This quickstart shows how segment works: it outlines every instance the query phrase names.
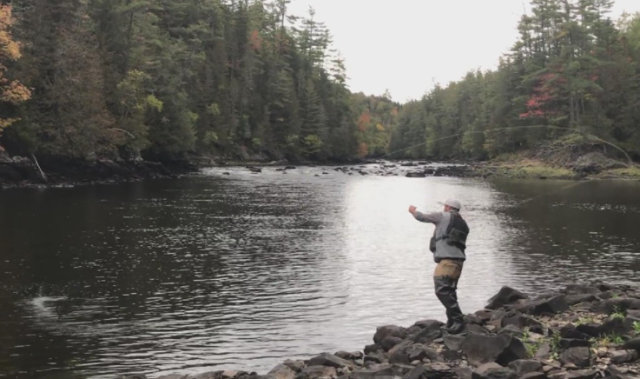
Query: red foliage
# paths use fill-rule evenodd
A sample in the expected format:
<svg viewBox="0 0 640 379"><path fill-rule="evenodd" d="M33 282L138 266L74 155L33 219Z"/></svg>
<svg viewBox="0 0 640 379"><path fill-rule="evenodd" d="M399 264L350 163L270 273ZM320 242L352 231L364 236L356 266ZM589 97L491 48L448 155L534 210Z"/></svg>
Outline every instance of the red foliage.
<svg viewBox="0 0 640 379"><path fill-rule="evenodd" d="M360 132L364 132L368 127L371 121L371 119L370 115L368 111L364 111L359 118L358 123L358 128Z"/></svg>
<svg viewBox="0 0 640 379"><path fill-rule="evenodd" d="M253 50L256 51L260 49L262 45L262 39L260 35L258 30L253 30L250 35L250 45Z"/></svg>

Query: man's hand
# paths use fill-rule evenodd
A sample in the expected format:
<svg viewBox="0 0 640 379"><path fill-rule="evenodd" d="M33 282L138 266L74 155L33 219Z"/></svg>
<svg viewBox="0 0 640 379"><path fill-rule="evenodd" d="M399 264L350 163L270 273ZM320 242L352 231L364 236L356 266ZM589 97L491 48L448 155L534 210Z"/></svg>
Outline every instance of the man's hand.
<svg viewBox="0 0 640 379"><path fill-rule="evenodd" d="M411 205L409 208L409 212L413 215L415 215L417 208L415 206Z"/></svg>

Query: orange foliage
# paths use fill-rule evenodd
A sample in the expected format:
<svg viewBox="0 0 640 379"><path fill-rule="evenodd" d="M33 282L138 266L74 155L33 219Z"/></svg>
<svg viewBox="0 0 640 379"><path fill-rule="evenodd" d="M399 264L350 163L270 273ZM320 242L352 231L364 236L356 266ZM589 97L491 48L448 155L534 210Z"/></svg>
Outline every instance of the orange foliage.
<svg viewBox="0 0 640 379"><path fill-rule="evenodd" d="M262 39L260 35L258 30L253 30L251 33L249 40L250 40L250 45L253 50L256 51L260 49L262 45Z"/></svg>
<svg viewBox="0 0 640 379"><path fill-rule="evenodd" d="M359 144L358 150L358 154L360 157L364 157L368 155L368 145L365 143L363 142Z"/></svg>
<svg viewBox="0 0 640 379"><path fill-rule="evenodd" d="M398 108L396 107L394 107L391 111L391 115L396 116L399 114Z"/></svg>
<svg viewBox="0 0 640 379"><path fill-rule="evenodd" d="M359 131L364 132L368 127L371 121L371 119L370 115L368 111L364 111L359 118L358 123L358 127Z"/></svg>
<svg viewBox="0 0 640 379"><path fill-rule="evenodd" d="M3 64L3 60L8 61L13 61L17 60L21 57L20 48L20 44L12 39L10 32L10 28L13 23L12 11L10 6L0 6L0 101L7 102L15 104L24 101L28 100L31 96L30 90L17 81L11 81L4 76L8 68ZM16 121L15 119L0 119L0 130L5 127Z"/></svg>

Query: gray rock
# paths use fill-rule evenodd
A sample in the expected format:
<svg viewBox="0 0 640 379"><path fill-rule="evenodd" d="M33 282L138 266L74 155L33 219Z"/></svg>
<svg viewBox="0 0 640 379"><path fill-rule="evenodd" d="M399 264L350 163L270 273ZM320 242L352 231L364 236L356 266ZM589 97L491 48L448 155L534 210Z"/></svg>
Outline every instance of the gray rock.
<svg viewBox="0 0 640 379"><path fill-rule="evenodd" d="M521 292L507 286L505 286L500 289L500 291L489 300L487 306L484 308L491 310L495 310L500 308L506 305L512 304L519 300L528 298L525 294L521 293Z"/></svg>
<svg viewBox="0 0 640 379"><path fill-rule="evenodd" d="M365 363L368 362L380 363L384 363L388 361L388 357L382 352L376 352L365 355L363 359Z"/></svg>
<svg viewBox="0 0 640 379"><path fill-rule="evenodd" d="M271 370L267 375L271 379L295 379L296 373L302 370L301 366L299 370L295 370L291 367L285 363L278 365Z"/></svg>
<svg viewBox="0 0 640 379"><path fill-rule="evenodd" d="M539 322L529 317L522 315L516 315L511 317L505 318L502 321L502 326L504 327L508 325L513 325L517 327L522 330L526 327L535 332L539 334L544 334L544 329L543 325Z"/></svg>
<svg viewBox="0 0 640 379"><path fill-rule="evenodd" d="M466 326L469 333L482 334L487 334L489 333L486 329L479 325L475 324L471 324Z"/></svg>
<svg viewBox="0 0 640 379"><path fill-rule="evenodd" d="M439 357L438 353L432 349L420 344L414 344L412 345L404 346L401 348L394 351L390 356L389 362L393 364L408 364L415 360L421 360L426 358L432 360L437 360Z"/></svg>
<svg viewBox="0 0 640 379"><path fill-rule="evenodd" d="M509 335L498 335L496 336L488 335L468 334L465 338L461 345L461 349L466 355L470 363L476 366L486 363L495 362L504 365L508 364L513 361L520 359L526 359L528 356L526 349L521 341Z"/></svg>
<svg viewBox="0 0 640 379"><path fill-rule="evenodd" d="M416 323L416 326L420 326L421 330L420 332L410 337L413 342L425 344L431 343L434 340L442 337L442 329L443 323L435 320L424 320Z"/></svg>
<svg viewBox="0 0 640 379"><path fill-rule="evenodd" d="M598 303L594 303L591 309L593 312L600 313L611 314L617 310L621 312L628 311L629 309L634 310L640 310L640 300L631 298L613 298L602 301Z"/></svg>
<svg viewBox="0 0 640 379"><path fill-rule="evenodd" d="M400 368L396 366L384 365L376 368L365 370L356 370L351 373L350 378L353 379L388 379L401 378L405 375Z"/></svg>
<svg viewBox="0 0 640 379"><path fill-rule="evenodd" d="M312 366L307 367L303 369L302 374L306 376L307 378L312 379L334 379L338 377L338 375L335 367L323 366Z"/></svg>
<svg viewBox="0 0 640 379"><path fill-rule="evenodd" d="M364 350L364 354L367 354L384 350L381 345L377 344L373 344L365 346Z"/></svg>
<svg viewBox="0 0 640 379"><path fill-rule="evenodd" d="M388 336L381 341L380 344L385 352L387 352L397 345L401 343L403 339L393 336Z"/></svg>
<svg viewBox="0 0 640 379"><path fill-rule="evenodd" d="M545 379L549 378L547 376L544 372L531 372L529 373L524 375L519 378L521 379Z"/></svg>
<svg viewBox="0 0 640 379"><path fill-rule="evenodd" d="M356 360L362 359L365 355L361 352L353 352L339 351L335 353L335 357L336 356L340 358L353 361Z"/></svg>
<svg viewBox="0 0 640 379"><path fill-rule="evenodd" d="M443 337L443 342L446 347L450 350L454 351L458 351L461 350L461 345L464 340L464 336L456 335L448 335Z"/></svg>
<svg viewBox="0 0 640 379"><path fill-rule="evenodd" d="M568 305L571 306L581 303L589 303L594 302L598 299L595 295L591 294L577 294L575 295L566 295L565 299Z"/></svg>
<svg viewBox="0 0 640 379"><path fill-rule="evenodd" d="M598 294L601 292L597 287L588 285L576 284L571 284L566 287L566 288L564 292L568 294L576 295L591 294L593 295Z"/></svg>
<svg viewBox="0 0 640 379"><path fill-rule="evenodd" d="M544 342L540 344L534 357L535 358L539 360L546 360L550 358L551 354L551 346L548 342Z"/></svg>
<svg viewBox="0 0 640 379"><path fill-rule="evenodd" d="M551 314L555 314L567 311L569 310L569 306L566 301L564 294L559 296L555 296L547 299L543 299L529 302L516 308L518 310L524 313L529 313L534 315Z"/></svg>
<svg viewBox="0 0 640 379"><path fill-rule="evenodd" d="M392 325L388 325L386 326L378 327L375 334L373 339L375 344L379 344L383 340L388 337L397 337L404 340L407 336L407 330L403 327Z"/></svg>
<svg viewBox="0 0 640 379"><path fill-rule="evenodd" d="M562 349L566 349L574 347L589 347L591 343L587 340L562 338L559 342L559 347Z"/></svg>
<svg viewBox="0 0 640 379"><path fill-rule="evenodd" d="M429 379L450 379L457 378L457 373L452 367L445 363L441 362L437 362L424 365L426 372L426 377Z"/></svg>
<svg viewBox="0 0 640 379"><path fill-rule="evenodd" d="M514 325L507 325L498 332L498 334L507 334L516 337L522 337L523 335L523 331L516 326Z"/></svg>
<svg viewBox="0 0 640 379"><path fill-rule="evenodd" d="M494 363L487 363L482 365L475 370L472 375L472 379L517 379L518 377L511 369L504 367Z"/></svg>
<svg viewBox="0 0 640 379"><path fill-rule="evenodd" d="M566 376L566 379L592 379L596 377L597 374L598 376L598 371L589 369L585 370L580 370L568 372Z"/></svg>
<svg viewBox="0 0 640 379"><path fill-rule="evenodd" d="M615 364L620 364L632 362L638 360L638 352L635 350L617 350L619 351L614 351L610 353L611 362Z"/></svg>
<svg viewBox="0 0 640 379"><path fill-rule="evenodd" d="M579 368L583 368L589 366L591 362L591 357L589 348L585 347L574 347L566 350L560 354L560 362L564 365L573 364Z"/></svg>
<svg viewBox="0 0 640 379"><path fill-rule="evenodd" d="M338 368L354 368L355 366L353 362L340 358L332 354L327 353L323 353L309 360L308 366L322 366Z"/></svg>
<svg viewBox="0 0 640 379"><path fill-rule="evenodd" d="M299 360L284 360L284 365L290 368L295 372L299 372L305 367L305 363L303 361Z"/></svg>
<svg viewBox="0 0 640 379"><path fill-rule="evenodd" d="M517 360L510 363L509 366L516 374L519 377L532 372L538 371L542 369L542 365L539 361L533 360Z"/></svg>

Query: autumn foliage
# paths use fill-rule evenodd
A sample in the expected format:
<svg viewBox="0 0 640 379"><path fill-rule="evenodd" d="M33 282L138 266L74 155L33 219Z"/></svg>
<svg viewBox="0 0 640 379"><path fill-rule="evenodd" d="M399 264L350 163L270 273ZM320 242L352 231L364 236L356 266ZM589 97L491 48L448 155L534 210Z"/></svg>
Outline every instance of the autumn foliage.
<svg viewBox="0 0 640 379"><path fill-rule="evenodd" d="M8 69L6 65L9 62L18 60L21 56L20 49L20 44L12 39L10 29L13 23L12 11L10 6L0 6L0 102L6 102L14 104L28 100L31 95L30 90L16 80L10 80L7 76ZM7 119L0 118L0 131L18 119Z"/></svg>

